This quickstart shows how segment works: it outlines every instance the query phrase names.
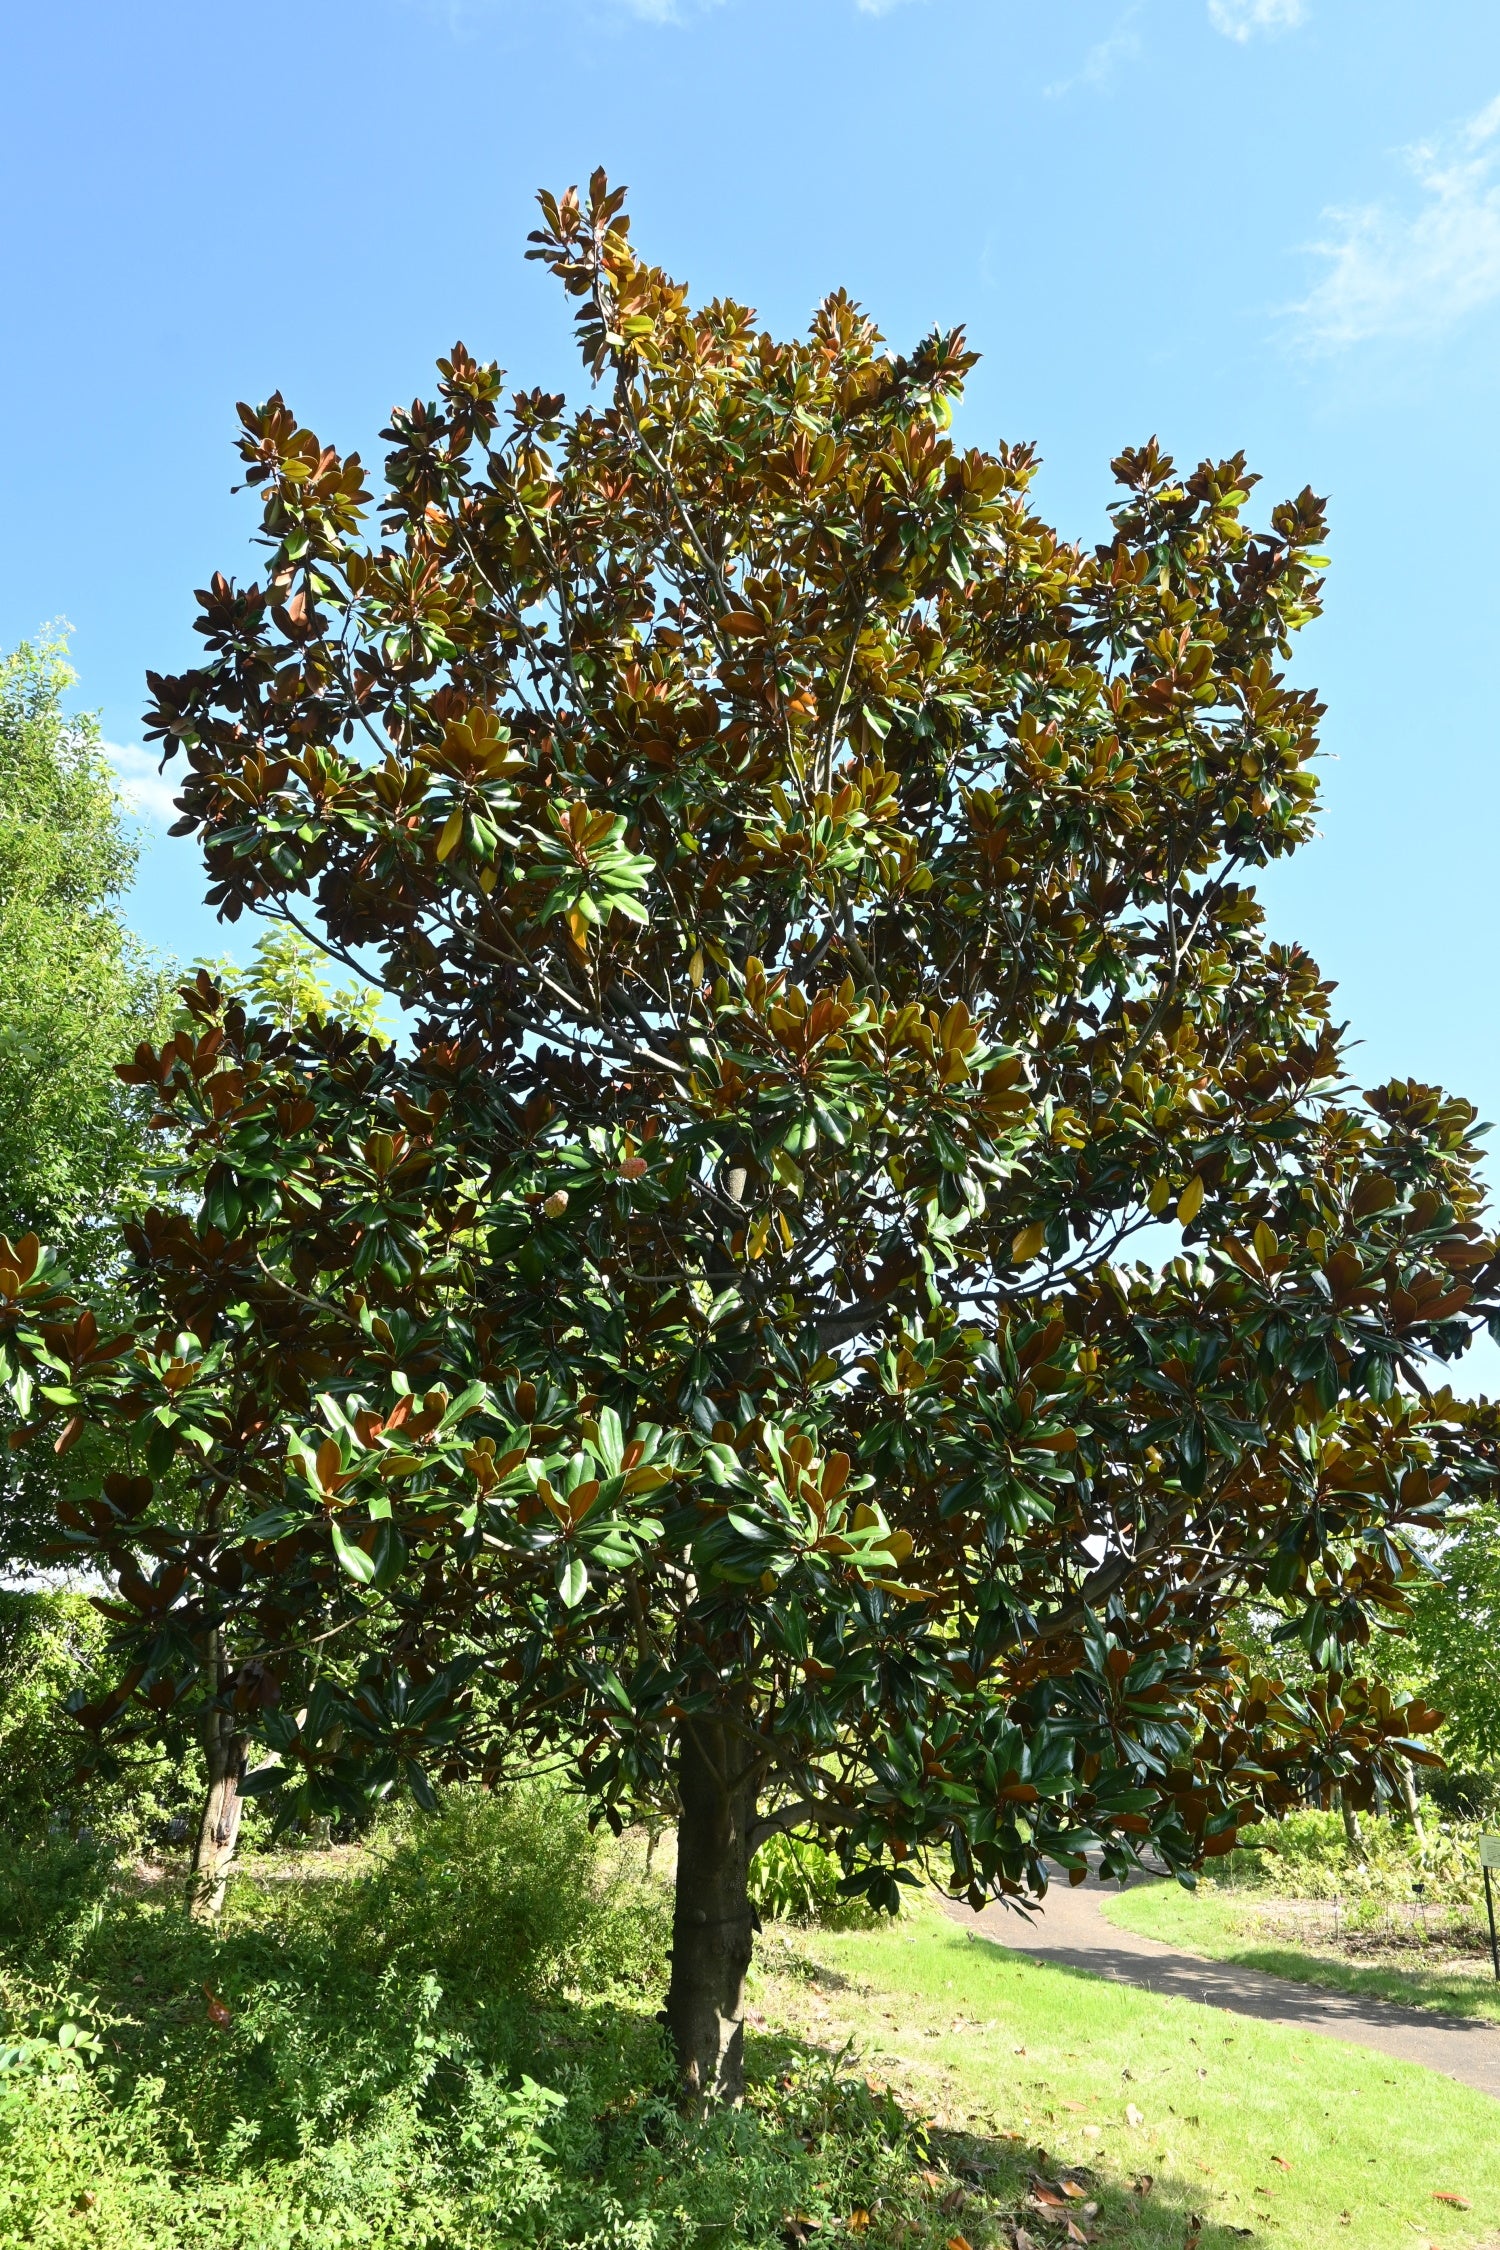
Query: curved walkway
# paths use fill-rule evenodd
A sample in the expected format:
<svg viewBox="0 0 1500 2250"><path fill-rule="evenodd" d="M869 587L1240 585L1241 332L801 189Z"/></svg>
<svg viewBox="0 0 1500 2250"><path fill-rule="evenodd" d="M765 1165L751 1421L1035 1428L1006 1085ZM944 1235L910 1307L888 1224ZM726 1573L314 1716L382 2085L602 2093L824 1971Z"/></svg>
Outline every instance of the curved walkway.
<svg viewBox="0 0 1500 2250"><path fill-rule="evenodd" d="M943 1902L953 1919L973 1933L1044 1962L1289 2027L1321 2033L1435 2070L1500 2099L1500 2027L1316 1987L1187 1953L1109 1923L1101 1911L1102 1901L1118 1889L1092 1881L1075 1889L1056 1883L1032 1920L993 1903L977 1914L958 1902Z"/></svg>

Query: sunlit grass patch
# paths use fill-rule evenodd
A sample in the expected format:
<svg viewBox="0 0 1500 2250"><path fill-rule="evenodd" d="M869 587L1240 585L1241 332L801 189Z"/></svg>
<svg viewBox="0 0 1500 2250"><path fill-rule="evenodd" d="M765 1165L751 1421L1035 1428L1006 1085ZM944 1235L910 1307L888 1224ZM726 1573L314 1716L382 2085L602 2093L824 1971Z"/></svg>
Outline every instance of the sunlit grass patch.
<svg viewBox="0 0 1500 2250"><path fill-rule="evenodd" d="M1198 2215L1201 2250L1226 2250L1247 2238L1315 2250L1340 2242L1372 2250L1403 2244L1479 2245L1500 2228L1500 2104L1427 2071L1311 2034L1258 2023L1013 1956L928 1911L887 1932L799 1936L795 1946L822 1972L816 1981L784 1975L766 1977L760 2006L767 2019L830 2046L853 2040L864 2068L932 2115L939 2129L966 2138L991 2171L975 2179L973 2213L955 2210L955 2232L977 2245L991 2209L1025 2193L1030 2176L1086 2169L1098 2241L1127 2250L1182 2250ZM1022 2220L1047 2242L1046 2213L1027 2218ZM1433 2198L1461 2196L1467 2209Z"/></svg>

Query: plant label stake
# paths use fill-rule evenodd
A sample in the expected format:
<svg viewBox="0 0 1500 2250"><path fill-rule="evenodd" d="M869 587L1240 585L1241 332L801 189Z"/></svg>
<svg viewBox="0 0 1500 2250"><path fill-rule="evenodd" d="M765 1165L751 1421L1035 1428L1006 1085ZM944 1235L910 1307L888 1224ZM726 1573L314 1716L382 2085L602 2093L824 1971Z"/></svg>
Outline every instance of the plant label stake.
<svg viewBox="0 0 1500 2250"><path fill-rule="evenodd" d="M1483 1871L1490 1941L1495 1980L1500 1983L1500 1945L1497 1940L1492 1883L1493 1871L1500 1866L1500 1836L1480 1836L1480 1858Z"/></svg>

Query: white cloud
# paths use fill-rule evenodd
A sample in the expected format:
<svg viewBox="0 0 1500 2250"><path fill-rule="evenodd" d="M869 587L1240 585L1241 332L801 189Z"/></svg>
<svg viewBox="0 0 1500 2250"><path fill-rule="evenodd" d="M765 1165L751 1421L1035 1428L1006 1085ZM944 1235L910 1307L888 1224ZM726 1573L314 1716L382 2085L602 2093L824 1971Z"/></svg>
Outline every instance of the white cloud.
<svg viewBox="0 0 1500 2250"><path fill-rule="evenodd" d="M685 21L687 17L721 4L721 0L617 0L617 4L639 19L656 24L676 24Z"/></svg>
<svg viewBox="0 0 1500 2250"><path fill-rule="evenodd" d="M1453 134L1405 150L1405 162L1419 189L1415 207L1397 208L1385 203L1331 209L1324 214L1334 232L1309 247L1327 262L1327 271L1305 299L1291 307L1309 344L1332 350L1382 337L1429 336L1450 329L1469 314L1500 297L1500 100L1499 96Z"/></svg>
<svg viewBox="0 0 1500 2250"><path fill-rule="evenodd" d="M158 772L158 760L140 747L103 742L101 748L116 777L116 794L124 806L139 817L168 827L181 816L175 799L173 782Z"/></svg>
<svg viewBox="0 0 1500 2250"><path fill-rule="evenodd" d="M1081 85L1099 88L1107 84L1118 64L1135 56L1140 50L1140 37L1133 27L1141 11L1142 0L1133 0L1107 35L1088 49L1078 71L1073 76L1046 86L1042 91L1050 98L1059 98Z"/></svg>
<svg viewBox="0 0 1500 2250"><path fill-rule="evenodd" d="M1276 33L1296 28L1305 18L1304 0L1208 0L1208 15L1215 28L1229 38L1243 45L1260 32Z"/></svg>

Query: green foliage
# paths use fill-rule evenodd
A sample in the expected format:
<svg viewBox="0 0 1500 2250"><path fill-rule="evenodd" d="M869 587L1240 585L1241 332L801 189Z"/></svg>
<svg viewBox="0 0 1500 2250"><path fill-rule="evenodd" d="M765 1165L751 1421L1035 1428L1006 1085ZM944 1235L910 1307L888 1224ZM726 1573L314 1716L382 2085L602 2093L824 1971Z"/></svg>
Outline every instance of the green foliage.
<svg viewBox="0 0 1500 2250"><path fill-rule="evenodd" d="M894 2229L924 2200L911 2168L926 2144L899 2109L816 2056L768 2054L747 2114L689 2123L661 2093L664 2051L644 1988L661 1976L666 1898L586 1827L577 1804L548 1786L454 1799L351 1874L278 1872L235 1878L221 1931L208 1935L155 1889L107 1884L95 1859L54 1848L0 1864L0 2240L71 2244L82 2211L101 2250L354 2250L455 2250L526 2243L550 2250L699 2250L707 2242L777 2243L789 2209L835 2217L885 2194ZM946 2239L938 2217L915 2244Z"/></svg>
<svg viewBox="0 0 1500 2250"><path fill-rule="evenodd" d="M168 980L144 958L119 916L118 903L133 874L137 851L119 810L94 718L65 714L64 699L75 681L59 639L0 658L0 1231L13 1237L36 1230L91 1270L99 1253L118 1254L110 1214L146 1191L145 1099L115 1078L114 1066L164 1023Z"/></svg>
<svg viewBox="0 0 1500 2250"><path fill-rule="evenodd" d="M379 972L414 1024L399 1046L338 1022L260 1013L199 977L181 1030L127 1068L182 1136L181 1173L130 1229L137 1348L113 1355L38 1256L0 1267L0 1324L45 1441L110 1428L133 1456L66 1517L73 1544L120 1587L121 1685L88 1714L99 1730L193 1691L209 1634L226 1652L226 1694L268 1756L249 1783L304 1816L508 1767L519 1740L557 1755L608 1820L675 1805L685 1741L721 1789L795 1828L816 1820L875 1904L936 1850L956 1891L1024 1893L1097 1846L1118 1873L1148 1845L1182 1869L1228 1850L1255 1809L1332 1792L1367 1807L1394 1788L1436 1715L1366 1675L1363 1653L1449 1511L1495 1487L1500 1415L1419 1375L1459 1354L1497 1305L1471 1105L1409 1080L1358 1092L1317 964L1269 936L1252 878L1314 833L1320 705L1282 669L1321 599L1325 510L1309 490L1255 518L1242 456L1178 468L1155 442L1121 453L1106 539L1072 545L1034 512L1029 448L959 449L950 422L973 357L956 331L897 355L842 292L784 341L730 301L701 305L638 252L602 174L584 196L544 197L534 248L575 307L593 400L518 393L461 345L440 363L435 399L392 416L374 532L363 465L302 427L280 396L240 412L245 480L261 493L262 575L204 590L201 664L152 682L151 733L185 761L180 797L225 916L291 914ZM1244 1662L1225 1628L1249 1604L1299 1663L1289 1678ZM1165 1224L1177 1255L1127 1262Z"/></svg>
<svg viewBox="0 0 1500 2250"><path fill-rule="evenodd" d="M63 704L75 680L59 638L0 657L0 1236L40 1235L58 1247L74 1273L86 1279L104 1312L119 1274L119 1217L150 1199L149 1099L119 1082L114 1068L142 1040L162 1034L169 1020L168 977L142 953L121 919L118 903L132 876L137 850L119 810L94 718L67 714ZM0 1393L0 1565L37 1562L54 1530L55 1503L76 1473L97 1476L106 1449L91 1445L66 1474L43 1452L22 1459L4 1449L4 1438L24 1416Z"/></svg>
<svg viewBox="0 0 1500 2250"><path fill-rule="evenodd" d="M443 1792L436 1815L412 1817L397 1847L383 1852L372 1871L330 1895L329 1915L348 1917L338 1945L392 1970L434 1975L446 1990L537 1998L573 1987L595 1991L621 1984L645 1986L666 1952L667 1930L663 1896L590 1831L581 1799L537 1782L493 1793L459 1788Z"/></svg>
<svg viewBox="0 0 1500 2250"><path fill-rule="evenodd" d="M242 1002L263 1019L290 1033L306 1022L321 1024L332 1018L372 1036L381 1036L386 1016L380 989L363 981L335 986L328 981L328 955L290 924L281 923L265 931L256 942L248 970L227 957L198 960L193 967L209 976L220 991Z"/></svg>
<svg viewBox="0 0 1500 2250"><path fill-rule="evenodd" d="M834 1929L869 1927L876 1920L866 1900L843 1889L843 1870L836 1856L817 1840L783 1832L772 1835L761 1844L752 1861L749 1886L751 1901L762 1919Z"/></svg>
<svg viewBox="0 0 1500 2250"><path fill-rule="evenodd" d="M91 1601L78 1593L0 1591L0 1836L6 1849L61 1831L74 1836L84 1830L92 1842L83 1849L108 1855L132 1851L174 1819L186 1819L197 1795L196 1762L181 1725L162 1718L148 1740L100 1760L93 1757L90 1739L65 1710L69 1696L104 1693L110 1676L108 1625Z"/></svg>
<svg viewBox="0 0 1500 2250"><path fill-rule="evenodd" d="M1220 1886L1245 1886L1279 1897L1325 1900L1344 1899L1411 1904L1415 1886L1428 1886L1434 1898L1458 1906L1474 1906L1482 1892L1474 1827L1436 1820L1429 1809L1420 1834L1410 1823L1384 1817L1361 1823L1359 1850L1352 1848L1340 1814L1312 1809L1291 1813L1246 1833L1245 1847L1224 1858L1213 1878Z"/></svg>
<svg viewBox="0 0 1500 2250"><path fill-rule="evenodd" d="M1424 1679L1424 1695L1446 1714L1441 1744L1451 1765L1494 1769L1500 1766L1500 1514L1490 1505L1464 1514L1456 1523L1434 1560L1436 1574L1413 1593L1409 1629L1412 1656Z"/></svg>

